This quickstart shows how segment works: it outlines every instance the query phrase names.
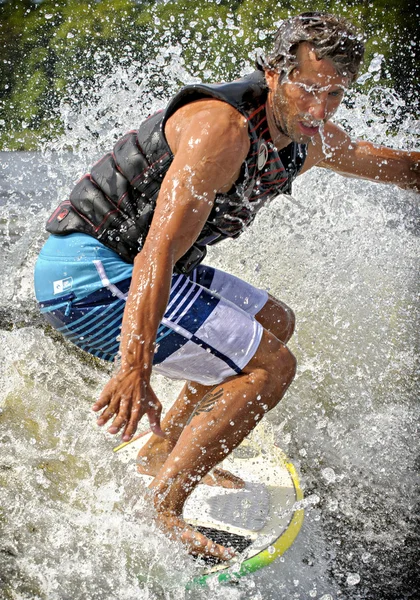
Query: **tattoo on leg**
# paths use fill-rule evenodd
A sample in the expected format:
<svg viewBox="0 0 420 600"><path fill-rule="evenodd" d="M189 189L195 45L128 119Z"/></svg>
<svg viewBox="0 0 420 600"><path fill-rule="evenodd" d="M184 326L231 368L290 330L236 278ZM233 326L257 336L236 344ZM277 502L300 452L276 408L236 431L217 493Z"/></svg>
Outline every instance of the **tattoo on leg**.
<svg viewBox="0 0 420 600"><path fill-rule="evenodd" d="M224 392L223 388L221 388L215 392L212 391L206 394L201 401L197 406L191 415L187 423L188 424L190 423L194 416L206 412L210 412L213 408L218 399L222 397Z"/></svg>

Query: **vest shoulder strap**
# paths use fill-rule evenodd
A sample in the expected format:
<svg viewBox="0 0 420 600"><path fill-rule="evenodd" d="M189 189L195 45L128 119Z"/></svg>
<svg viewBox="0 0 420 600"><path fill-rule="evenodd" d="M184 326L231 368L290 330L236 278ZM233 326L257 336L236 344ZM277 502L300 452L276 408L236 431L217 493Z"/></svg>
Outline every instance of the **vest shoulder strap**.
<svg viewBox="0 0 420 600"><path fill-rule="evenodd" d="M162 124L163 129L168 118L172 115L180 108L185 105L200 99L217 99L226 102L243 114L247 113L254 107L264 102L267 95L268 90L263 72L259 71L255 71L241 79L227 83L207 84L197 83L186 86L181 89L168 104Z"/></svg>

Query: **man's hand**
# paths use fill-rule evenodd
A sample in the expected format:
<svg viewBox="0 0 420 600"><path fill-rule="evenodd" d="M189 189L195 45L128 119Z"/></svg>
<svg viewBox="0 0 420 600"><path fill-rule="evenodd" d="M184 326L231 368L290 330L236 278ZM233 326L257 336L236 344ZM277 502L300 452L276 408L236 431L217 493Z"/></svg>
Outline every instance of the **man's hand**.
<svg viewBox="0 0 420 600"><path fill-rule="evenodd" d="M334 170L342 175L365 179L376 182L394 184L403 189L420 192L420 152L401 150L386 147L362 140L353 140L344 130L329 121L325 126L323 138L315 136L315 144L308 147L308 157L300 174L314 166L318 166Z"/></svg>
<svg viewBox="0 0 420 600"><path fill-rule="evenodd" d="M93 405L92 410L96 412L104 408L105 409L98 419L97 424L101 427L113 418L113 422L107 431L112 434L116 434L123 428L122 441L129 441L136 431L139 422L144 415L148 416L151 430L157 435L165 437L160 425L160 418L162 406L149 383L142 381L140 369L133 369L128 372L118 372L107 384L102 392L98 401Z"/></svg>
<svg viewBox="0 0 420 600"><path fill-rule="evenodd" d="M410 167L410 174L411 176L406 184L401 184L400 187L418 192L420 192L420 157L415 161L413 161ZM420 153L414 153L419 155Z"/></svg>

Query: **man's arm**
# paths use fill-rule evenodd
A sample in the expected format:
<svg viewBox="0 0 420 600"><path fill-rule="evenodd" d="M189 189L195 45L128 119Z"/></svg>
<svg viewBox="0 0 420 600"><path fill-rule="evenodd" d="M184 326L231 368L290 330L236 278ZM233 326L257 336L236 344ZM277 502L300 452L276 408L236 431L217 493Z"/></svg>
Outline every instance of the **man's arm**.
<svg viewBox="0 0 420 600"><path fill-rule="evenodd" d="M352 140L349 135L336 125L332 123L326 123L324 130L324 143L319 134L314 139L315 143L308 148L308 160L304 170L316 166L331 169L343 175L360 178L383 183L393 183L404 189L412 189L420 192L420 152L398 150L360 140Z"/></svg>
<svg viewBox="0 0 420 600"><path fill-rule="evenodd" d="M195 242L211 211L216 193L230 188L235 180L249 149L249 141L246 121L237 111L225 103L211 100L196 102L177 111L168 122L166 129L167 138L175 157L161 187L150 229L143 248L135 259L131 284L123 319L120 344L121 364L119 371L105 387L99 399L92 408L96 411L106 408L97 422L101 426L113 418L109 433L116 433L123 428L123 440L128 440L135 432L139 421L146 413L154 432L163 435L160 429L160 418L161 406L150 385L150 381L157 329L165 311L170 291L171 279L174 265Z"/></svg>

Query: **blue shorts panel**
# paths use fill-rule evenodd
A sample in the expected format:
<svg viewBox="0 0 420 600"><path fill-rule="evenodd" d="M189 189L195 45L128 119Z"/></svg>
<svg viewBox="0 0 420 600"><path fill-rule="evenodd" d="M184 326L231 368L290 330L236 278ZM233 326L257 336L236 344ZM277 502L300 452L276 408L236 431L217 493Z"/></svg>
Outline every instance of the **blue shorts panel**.
<svg viewBox="0 0 420 600"><path fill-rule="evenodd" d="M106 271L107 277L111 283L118 282L131 277L133 265L125 262L114 252L92 237L81 233L75 233L63 236L50 235L40 252L35 266L34 281L36 299L40 302L56 300L73 292L75 300L79 300L103 288L103 283L96 267L96 262L100 262Z"/></svg>
<svg viewBox="0 0 420 600"><path fill-rule="evenodd" d="M191 379L209 386L242 371L257 349L263 330L253 317L268 299L266 293L235 277L210 267L199 265L189 276L173 274L169 301L157 334L154 361L155 370L169 377L177 379ZM63 250L54 257L41 254L36 266L36 293L41 310L49 323L70 341L83 350L101 359L113 361L118 354L121 325L131 278L127 277L118 280L118 273L131 275L132 267L120 259L117 255L94 240L94 244L84 242L72 256L64 256ZM71 278L71 286L61 286L56 283L66 278ZM69 243L64 250L69 253Z"/></svg>

